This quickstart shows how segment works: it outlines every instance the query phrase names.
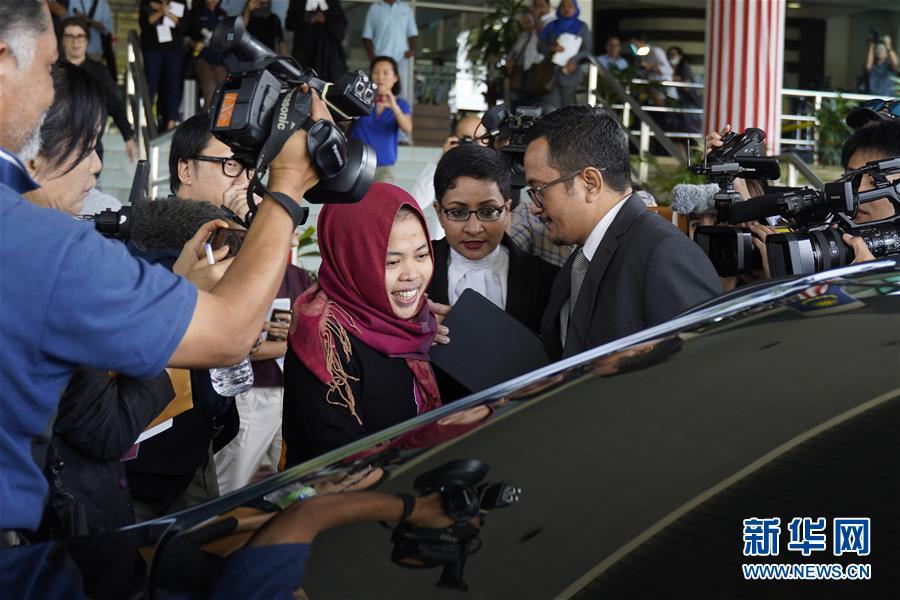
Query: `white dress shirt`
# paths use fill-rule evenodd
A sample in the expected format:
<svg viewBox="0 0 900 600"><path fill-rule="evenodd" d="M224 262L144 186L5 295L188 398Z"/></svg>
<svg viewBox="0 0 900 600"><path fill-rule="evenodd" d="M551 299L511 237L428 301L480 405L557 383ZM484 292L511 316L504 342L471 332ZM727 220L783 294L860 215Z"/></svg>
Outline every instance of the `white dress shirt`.
<svg viewBox="0 0 900 600"><path fill-rule="evenodd" d="M448 298L451 305L456 302L465 289L472 289L485 297L498 307L505 310L508 289L509 253L505 247L499 245L490 254L476 261L469 260L450 247L450 259L448 271Z"/></svg>
<svg viewBox="0 0 900 600"><path fill-rule="evenodd" d="M627 200L631 195L629 194L612 207L601 219L597 224L587 239L583 247L576 251L582 251L587 259L591 261L610 226ZM560 329L562 345L565 346L565 343L569 319L570 303L576 301L577 299L568 298L563 304L560 315Z"/></svg>

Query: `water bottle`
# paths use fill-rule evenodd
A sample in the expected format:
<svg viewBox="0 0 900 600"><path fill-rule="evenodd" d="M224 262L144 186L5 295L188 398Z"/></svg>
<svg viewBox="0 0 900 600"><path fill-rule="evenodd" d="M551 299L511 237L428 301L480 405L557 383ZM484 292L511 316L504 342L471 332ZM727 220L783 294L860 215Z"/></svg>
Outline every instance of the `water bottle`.
<svg viewBox="0 0 900 600"><path fill-rule="evenodd" d="M222 396L230 397L247 391L253 387L254 379L250 358L248 357L241 362L230 367L210 369L210 374L212 385L216 393Z"/></svg>

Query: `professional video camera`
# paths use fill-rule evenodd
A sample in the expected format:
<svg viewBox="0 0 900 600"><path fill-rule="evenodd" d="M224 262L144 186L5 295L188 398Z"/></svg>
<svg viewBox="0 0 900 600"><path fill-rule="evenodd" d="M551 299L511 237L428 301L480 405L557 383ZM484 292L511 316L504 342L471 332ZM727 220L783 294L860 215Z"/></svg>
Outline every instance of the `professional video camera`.
<svg viewBox="0 0 900 600"><path fill-rule="evenodd" d="M740 222L731 218L730 212L733 206L743 201L740 194L733 189L734 178L773 180L780 179L780 165L776 159L759 155L764 151L765 132L757 128L748 128L741 134L730 132L722 138L723 145L705 155L703 163L688 167L693 173L704 176L712 183L719 184L720 192L713 198L719 222Z"/></svg>
<svg viewBox="0 0 900 600"><path fill-rule="evenodd" d="M766 244L770 273L774 276L813 273L848 264L856 258L853 251L841 238L845 233L862 238L875 258L900 254L900 180L892 182L887 179L888 175L900 174L900 157L870 162L860 168L847 172L837 181L826 184L823 192L806 188L770 194L748 200L734 210L735 214L744 220L753 220L779 214L793 225L794 232L767 235ZM852 220L860 204L875 201L886 197L892 202L895 212L893 217L875 222L856 224ZM875 187L865 191L859 191L861 180L866 174L872 178Z"/></svg>
<svg viewBox="0 0 900 600"><path fill-rule="evenodd" d="M514 202L518 199L518 191L526 186L523 160L526 148L525 137L526 132L542 114L542 109L538 107L520 106L512 114L505 105L497 105L489 109L484 113L481 123L486 132L480 137L488 139L491 145L502 153L507 159L510 167L512 195Z"/></svg>
<svg viewBox="0 0 900 600"><path fill-rule="evenodd" d="M759 128L748 128L742 133L730 132L721 139L724 145L706 154L703 163L688 167L693 173L704 176L712 183L718 185L719 190L712 196L718 223L735 223L744 222L733 218L732 212L735 206L739 206L743 199L734 188L734 178L771 180L780 179L780 166L776 159L763 156L766 133ZM762 268L762 257L752 242L752 235L749 229L724 226L697 226L693 237L710 259L720 276L732 276Z"/></svg>
<svg viewBox="0 0 900 600"><path fill-rule="evenodd" d="M507 507L518 502L523 492L519 487L503 482L480 483L488 473L489 465L477 460L454 460L421 475L415 479L413 486L420 496L440 492L444 512L455 522L449 528L439 530L413 527L404 522L395 528L391 538L394 546L391 558L393 562L405 567L419 568L444 567L436 587L467 590L469 586L462 580L466 559L480 548L479 532L484 523L484 514L490 510Z"/></svg>
<svg viewBox="0 0 900 600"><path fill-rule="evenodd" d="M304 83L317 91L336 120L347 120L370 114L374 103L376 86L360 71L345 74L335 83L324 82L311 70L305 70L292 58L278 56L248 33L240 16L220 20L210 43L215 50L235 53L243 62L218 87L211 102L211 129L213 134L232 149L236 159L256 172L247 193L251 214L255 209L254 192L265 191L261 179L271 161L294 131L301 128L307 129L309 154L320 176L320 182L305 194L305 200L312 202L356 202L365 194L374 176L376 158L370 147L357 140L348 141L335 123L323 120L313 122L310 116L312 101L311 92L301 93L297 87Z"/></svg>

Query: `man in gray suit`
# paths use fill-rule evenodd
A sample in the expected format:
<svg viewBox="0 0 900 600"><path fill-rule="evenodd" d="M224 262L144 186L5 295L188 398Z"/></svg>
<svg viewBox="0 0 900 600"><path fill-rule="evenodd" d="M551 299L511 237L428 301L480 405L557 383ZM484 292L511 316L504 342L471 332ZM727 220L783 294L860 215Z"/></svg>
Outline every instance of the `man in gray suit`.
<svg viewBox="0 0 900 600"><path fill-rule="evenodd" d="M541 326L544 344L552 360L571 356L591 348L660 323L722 292L716 271L697 245L670 223L647 210L638 196L632 193L627 138L615 119L604 110L586 106L571 106L543 116L528 131L528 142L524 162L532 213L540 217L555 244L578 245L557 276Z"/></svg>

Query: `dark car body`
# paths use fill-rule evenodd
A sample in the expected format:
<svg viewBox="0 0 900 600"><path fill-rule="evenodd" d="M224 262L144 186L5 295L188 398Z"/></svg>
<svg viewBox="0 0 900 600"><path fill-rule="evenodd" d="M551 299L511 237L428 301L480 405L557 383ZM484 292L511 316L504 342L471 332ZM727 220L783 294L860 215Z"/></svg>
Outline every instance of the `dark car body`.
<svg viewBox="0 0 900 600"><path fill-rule="evenodd" d="M412 570L391 563L390 531L375 523L349 526L322 533L315 542L303 586L310 598L716 598L895 597L900 594L900 496L900 264L885 259L800 278L779 280L725 296L672 320L456 402L209 503L130 531L157 547L156 564L161 571L188 568L189 560L174 560L180 537L237 506L268 507L272 492L302 483L320 491L339 491L376 469L389 474L375 490L410 493L415 477L453 459L477 459L491 466L487 479L511 482L523 490L519 503L487 514L480 532L481 548L467 559L464 575L469 591L435 588L440 570ZM745 580L741 565L752 564L868 564L868 580L767 582ZM833 556L832 520L845 517L871 518L870 554ZM778 556L745 556L744 519L776 517L782 525ZM788 549L788 523L795 517L826 518L828 549L804 554Z"/></svg>

